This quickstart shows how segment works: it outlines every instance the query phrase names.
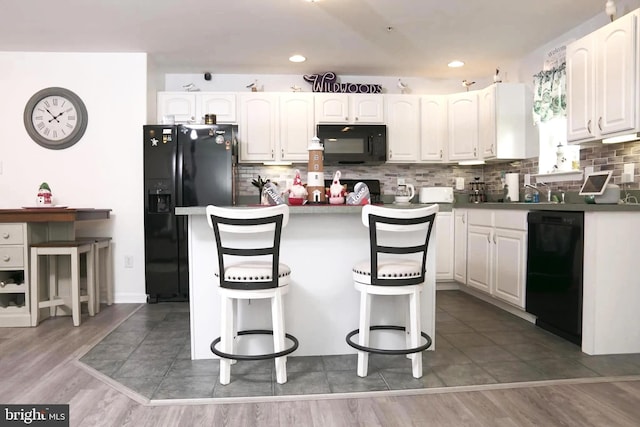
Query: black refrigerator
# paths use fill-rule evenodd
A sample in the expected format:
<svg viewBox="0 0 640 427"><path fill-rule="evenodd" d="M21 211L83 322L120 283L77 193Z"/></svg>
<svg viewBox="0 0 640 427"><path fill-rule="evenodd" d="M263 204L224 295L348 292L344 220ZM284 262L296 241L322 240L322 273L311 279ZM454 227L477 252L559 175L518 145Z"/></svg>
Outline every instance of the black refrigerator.
<svg viewBox="0 0 640 427"><path fill-rule="evenodd" d="M175 216L175 208L185 206L204 206L211 204L222 206L232 206L235 201L236 147L237 125L147 125L143 126L144 140L144 185L145 283L148 303L164 301L188 301L189 293L187 227L187 216Z"/></svg>

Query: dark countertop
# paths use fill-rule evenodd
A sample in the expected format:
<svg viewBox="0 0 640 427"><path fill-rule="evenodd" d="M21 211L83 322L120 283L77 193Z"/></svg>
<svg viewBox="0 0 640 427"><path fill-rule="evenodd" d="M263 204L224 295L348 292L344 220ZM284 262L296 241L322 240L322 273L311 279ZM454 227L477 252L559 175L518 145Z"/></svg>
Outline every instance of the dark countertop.
<svg viewBox="0 0 640 427"><path fill-rule="evenodd" d="M450 212L454 209L484 209L517 210L529 211L534 210L568 211L587 212L640 212L640 204L602 204L568 203L564 204L558 203L503 203L491 202L479 203L457 202L453 204L447 203L439 204L440 212ZM325 204L319 205L312 204L301 206L290 206L290 214L294 215L315 214L352 214L361 212L361 206L339 205L331 205ZM205 215L205 207L176 207L176 215ZM382 206L401 209L410 207L415 208L428 205L418 204L402 205L386 204Z"/></svg>
<svg viewBox="0 0 640 427"><path fill-rule="evenodd" d="M360 214L363 206L357 205L354 206L350 205L309 204L301 206L290 206L290 215L318 214ZM175 211L177 215L205 215L205 206L197 206L195 207L176 207ZM418 204L402 205L386 204L382 206L400 209L423 207L429 205ZM454 205L447 203L439 204L440 207L439 212L451 212ZM246 207L248 206L238 206L238 208Z"/></svg>
<svg viewBox="0 0 640 427"><path fill-rule="evenodd" d="M640 212L640 204L597 204L575 203L568 203L564 204L558 203L526 203L522 202L516 203L498 203L494 202L478 203L457 203L453 207L460 209L493 209L516 210L540 210L563 211L600 212Z"/></svg>

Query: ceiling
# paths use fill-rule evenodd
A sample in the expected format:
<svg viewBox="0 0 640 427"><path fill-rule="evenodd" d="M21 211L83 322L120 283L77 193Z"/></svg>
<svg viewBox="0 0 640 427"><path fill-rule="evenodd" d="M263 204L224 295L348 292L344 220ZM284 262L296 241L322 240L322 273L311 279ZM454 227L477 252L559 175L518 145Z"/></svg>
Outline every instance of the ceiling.
<svg viewBox="0 0 640 427"><path fill-rule="evenodd" d="M0 51L121 52L147 52L159 71L166 73L261 74L301 74L334 71L339 75L393 76L435 78L455 78L493 75L495 68L521 58L569 30L599 14L604 14L604 0L541 0L524 2L511 0L323 0L312 3L302 0L63 0L4 0L0 26ZM453 59L463 59L467 64L463 69L451 70L445 65ZM309 60L300 64L289 63L288 57L295 53L304 54Z"/></svg>

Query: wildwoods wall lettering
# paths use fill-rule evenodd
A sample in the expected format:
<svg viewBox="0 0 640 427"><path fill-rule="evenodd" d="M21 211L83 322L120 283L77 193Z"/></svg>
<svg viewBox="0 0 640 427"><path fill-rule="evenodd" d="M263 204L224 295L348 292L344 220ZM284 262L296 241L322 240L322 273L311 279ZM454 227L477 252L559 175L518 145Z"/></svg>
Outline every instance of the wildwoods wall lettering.
<svg viewBox="0 0 640 427"><path fill-rule="evenodd" d="M312 92L350 93L382 93L382 86L374 84L342 83L337 82L337 75L333 72L327 72L323 74L318 74L304 75L303 78L306 82L312 83Z"/></svg>

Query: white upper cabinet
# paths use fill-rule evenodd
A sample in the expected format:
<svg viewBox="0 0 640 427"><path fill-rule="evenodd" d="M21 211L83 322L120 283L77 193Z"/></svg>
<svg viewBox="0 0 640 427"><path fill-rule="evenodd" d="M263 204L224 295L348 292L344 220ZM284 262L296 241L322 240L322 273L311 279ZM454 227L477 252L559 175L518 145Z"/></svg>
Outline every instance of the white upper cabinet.
<svg viewBox="0 0 640 427"><path fill-rule="evenodd" d="M178 123L187 123L196 121L197 113L197 109L196 94L188 92L157 92L157 124L163 123L163 116L174 116L175 122Z"/></svg>
<svg viewBox="0 0 640 427"><path fill-rule="evenodd" d="M157 123L163 123L163 116L174 115L176 123L204 123L203 116L206 114L216 114L217 123L237 123L236 100L236 93L212 92L158 92L157 97Z"/></svg>
<svg viewBox="0 0 640 427"><path fill-rule="evenodd" d="M355 94L333 93L314 93L316 123L352 123L375 124L385 124L384 118L383 95L379 94Z"/></svg>
<svg viewBox="0 0 640 427"><path fill-rule="evenodd" d="M387 130L388 154L387 157L389 163L413 163L419 160L420 144L420 99L418 96L406 95L385 95L384 99Z"/></svg>
<svg viewBox="0 0 640 427"><path fill-rule="evenodd" d="M478 95L476 91L464 92L448 96L448 130L449 160L455 161L466 160L475 160L479 158L478 147L479 133Z"/></svg>
<svg viewBox="0 0 640 427"><path fill-rule="evenodd" d="M315 134L313 93L275 93L253 92L239 95L239 161L243 163L257 163L279 161L299 162L308 162L308 146L311 139Z"/></svg>
<svg viewBox="0 0 640 427"><path fill-rule="evenodd" d="M239 162L253 162L276 161L278 154L276 145L279 136L278 127L279 123L278 94L274 93L252 92L239 95L239 127L238 131Z"/></svg>
<svg viewBox="0 0 640 427"><path fill-rule="evenodd" d="M197 95L199 109L198 111L200 116L203 116L207 114L216 114L216 123L237 123L236 98L236 93L201 92L203 93Z"/></svg>
<svg viewBox="0 0 640 427"><path fill-rule="evenodd" d="M567 138L569 142L581 142L611 137L640 131L639 59L638 46L640 42L638 32L637 23L640 12L637 10L622 17L587 36L567 46L567 109L568 117Z"/></svg>
<svg viewBox="0 0 640 427"><path fill-rule="evenodd" d="M494 84L479 92L479 144L481 148L481 158L486 160L497 159L518 159L529 158L537 156L539 151L539 144L531 113L532 109L532 94L525 84L517 83L500 83Z"/></svg>
<svg viewBox="0 0 640 427"><path fill-rule="evenodd" d="M446 162L448 158L447 129L447 96L421 96L420 123L421 140L420 153L420 160L426 162Z"/></svg>
<svg viewBox="0 0 640 427"><path fill-rule="evenodd" d="M285 161L308 161L308 147L312 138L315 134L314 103L313 93L287 93L280 95L279 101L280 111L279 118L280 122L279 131L279 146L280 160Z"/></svg>

